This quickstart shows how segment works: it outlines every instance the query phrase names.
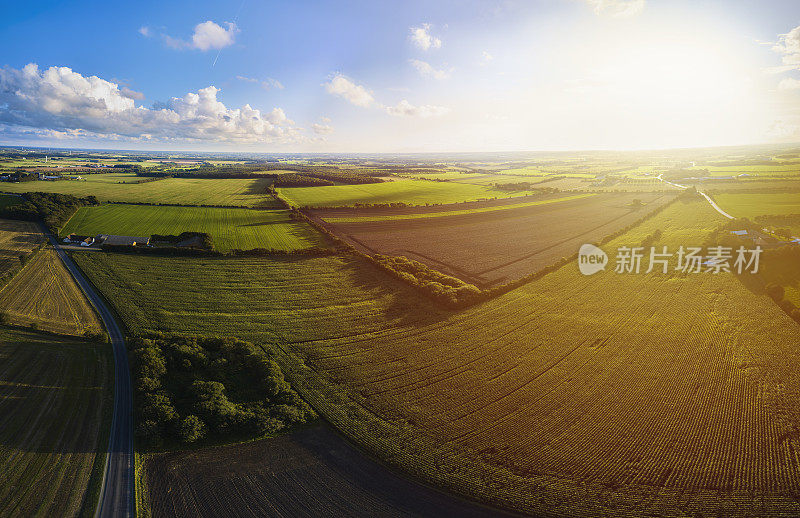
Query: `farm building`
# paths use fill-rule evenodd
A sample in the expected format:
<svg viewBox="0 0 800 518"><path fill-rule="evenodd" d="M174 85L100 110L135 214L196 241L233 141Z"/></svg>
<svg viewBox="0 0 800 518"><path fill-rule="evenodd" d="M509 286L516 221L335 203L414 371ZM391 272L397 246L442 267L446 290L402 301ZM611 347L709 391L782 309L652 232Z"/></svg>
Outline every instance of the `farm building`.
<svg viewBox="0 0 800 518"><path fill-rule="evenodd" d="M91 236L87 236L74 234L70 234L70 235L64 238L63 241L65 243L78 244L81 246L90 246L94 244L95 238Z"/></svg>
<svg viewBox="0 0 800 518"><path fill-rule="evenodd" d="M145 246L149 244L150 238L148 237L123 236L115 235L99 235L97 240L101 240L102 246Z"/></svg>

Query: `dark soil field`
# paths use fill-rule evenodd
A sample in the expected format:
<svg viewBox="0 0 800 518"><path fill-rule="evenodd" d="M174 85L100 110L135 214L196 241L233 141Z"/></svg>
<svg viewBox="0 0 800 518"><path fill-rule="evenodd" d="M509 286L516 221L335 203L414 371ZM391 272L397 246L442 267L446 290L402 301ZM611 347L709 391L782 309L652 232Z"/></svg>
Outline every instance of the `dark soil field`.
<svg viewBox="0 0 800 518"><path fill-rule="evenodd" d="M517 279L575 253L583 243L594 242L633 223L673 199L673 195L666 193L605 193L583 198L526 207L441 217L358 222L326 223L327 227L365 252L408 257L483 288ZM311 211L310 215L316 219L381 216L424 213L425 207L367 211L325 210ZM525 201L519 198L511 201L504 200L431 207L430 212L477 209L481 207L498 206ZM631 206L634 199L642 200L643 206ZM562 193L546 196L550 198L564 197Z"/></svg>
<svg viewBox="0 0 800 518"><path fill-rule="evenodd" d="M332 516L365 517L454 516L470 518L510 515L453 497L394 474L356 449L324 423L279 437L244 444L151 456L145 464L151 511L153 517L169 517L226 516L235 508L237 516L270 516L303 517Z"/></svg>

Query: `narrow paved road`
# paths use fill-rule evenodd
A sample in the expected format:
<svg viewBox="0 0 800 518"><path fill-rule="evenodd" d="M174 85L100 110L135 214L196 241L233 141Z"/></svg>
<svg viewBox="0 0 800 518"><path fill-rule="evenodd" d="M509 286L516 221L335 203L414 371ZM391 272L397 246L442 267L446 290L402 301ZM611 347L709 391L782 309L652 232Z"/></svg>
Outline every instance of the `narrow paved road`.
<svg viewBox="0 0 800 518"><path fill-rule="evenodd" d="M704 197L715 210L723 216L732 220L736 218L726 212L721 208L704 192L698 190L697 193ZM663 179L663 173L657 177L657 179L667 184L677 187L681 189L687 189L687 186L674 183L667 180Z"/></svg>
<svg viewBox="0 0 800 518"><path fill-rule="evenodd" d="M55 236L42 226L42 230L71 274L98 312L110 337L114 353L115 367L114 408L107 455L100 496L95 518L134 516L133 434L132 429L132 395L127 355L123 334L114 317L102 299L96 292L69 256L61 249Z"/></svg>

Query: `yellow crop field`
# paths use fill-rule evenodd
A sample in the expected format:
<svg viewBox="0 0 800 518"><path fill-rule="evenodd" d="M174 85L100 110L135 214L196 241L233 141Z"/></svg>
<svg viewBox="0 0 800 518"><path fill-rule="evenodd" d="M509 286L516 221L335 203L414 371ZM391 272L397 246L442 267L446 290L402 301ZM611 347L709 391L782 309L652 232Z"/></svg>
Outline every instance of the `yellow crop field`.
<svg viewBox="0 0 800 518"><path fill-rule="evenodd" d="M98 333L102 331L102 327L94 311L58 257L54 250L47 249L39 252L26 265L0 292L0 311L4 312L9 322L20 325L34 324L40 329L63 334L81 335L87 332Z"/></svg>

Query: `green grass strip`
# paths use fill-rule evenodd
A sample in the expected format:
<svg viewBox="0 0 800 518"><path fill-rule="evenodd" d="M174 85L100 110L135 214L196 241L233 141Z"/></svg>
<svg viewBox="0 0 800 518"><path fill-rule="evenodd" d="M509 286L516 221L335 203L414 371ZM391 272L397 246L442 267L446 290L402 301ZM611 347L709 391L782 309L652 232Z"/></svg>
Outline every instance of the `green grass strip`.
<svg viewBox="0 0 800 518"><path fill-rule="evenodd" d="M492 207L482 207L478 208L436 212L379 216L351 217L341 217L323 218L324 222L335 223L353 223L404 220L453 216L515 209L561 202L585 198L594 196L598 193L586 193L584 194L574 195L560 198L534 201L503 205Z"/></svg>

